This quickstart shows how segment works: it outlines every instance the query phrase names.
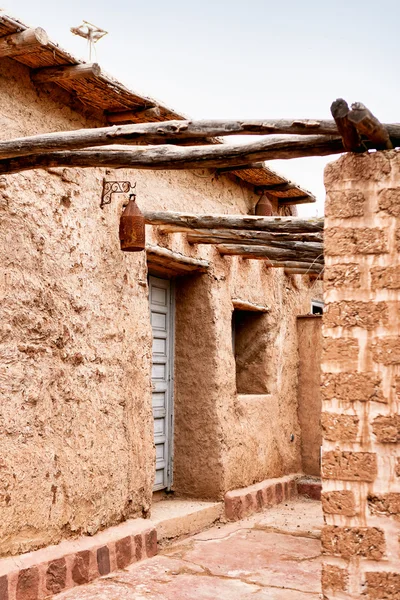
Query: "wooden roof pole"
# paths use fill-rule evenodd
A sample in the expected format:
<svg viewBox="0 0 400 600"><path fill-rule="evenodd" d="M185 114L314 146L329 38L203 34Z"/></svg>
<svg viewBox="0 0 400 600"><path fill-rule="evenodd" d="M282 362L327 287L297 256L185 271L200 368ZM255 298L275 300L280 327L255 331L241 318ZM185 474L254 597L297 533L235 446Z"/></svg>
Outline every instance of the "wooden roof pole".
<svg viewBox="0 0 400 600"><path fill-rule="evenodd" d="M343 146L340 138L332 138L325 136L288 136L284 138L272 137L246 144L229 144L224 145L188 147L172 146L154 146L146 148L141 147L124 150L92 149L76 151L29 155L0 160L0 174L14 173L32 169L55 167L79 167L83 168L94 167L123 168L159 170L174 170L216 168L227 166L238 166L261 160L286 159L313 156L324 156L343 152Z"/></svg>
<svg viewBox="0 0 400 600"><path fill-rule="evenodd" d="M101 67L96 63L91 64L82 64L69 66L51 67L47 67L34 70L31 74L31 78L34 83L48 83L52 82L57 83L67 79L86 79L99 76L101 75Z"/></svg>
<svg viewBox="0 0 400 600"><path fill-rule="evenodd" d="M256 259L269 259L278 262L292 261L310 264L315 264L317 268L323 266L323 254L321 253L320 257L316 258L315 253L311 254L305 251L293 250L285 248L276 248L268 246L253 246L234 244L219 244L216 247L220 254L233 256L238 255L245 258Z"/></svg>
<svg viewBox="0 0 400 600"><path fill-rule="evenodd" d="M13 139L0 142L0 159L10 158L18 156L79 149L116 144L135 144L139 143L158 144L186 141L205 140L209 137L216 137L226 135L261 135L271 133L266 124L275 122L261 121L257 124L243 121L167 121L165 122L142 123L42 134ZM293 127L293 121L277 121L275 133L288 134L286 138L270 138L274 140L281 140L283 146L287 141L290 146L294 140L300 143L304 139L305 149L310 146L309 155L319 155L317 145L313 154L312 143L308 145L307 140L317 140L327 147L327 153L343 151L343 146L338 141L338 131L334 121L327 121L321 132L329 130L334 137L328 137L324 134L311 136L306 128ZM59 81L63 78L97 76L99 66L94 65L80 65L58 68L48 67L35 72L31 75L38 82ZM258 168L259 161L249 161L245 165L228 165L217 167L225 171ZM400 124L390 124L385 126L395 144L400 145ZM288 189L284 186L292 185L284 181L282 190ZM294 138L290 133L297 134ZM299 136L306 134L304 138Z"/></svg>
<svg viewBox="0 0 400 600"><path fill-rule="evenodd" d="M9 57L11 58L23 54L35 51L38 47L47 45L49 41L47 34L42 28L36 28L34 29L27 29L21 32L1 37L0 40L0 58Z"/></svg>
<svg viewBox="0 0 400 600"><path fill-rule="evenodd" d="M322 236L311 238L310 240L296 239L299 234L285 234L281 235L268 232L232 230L223 230L211 229L209 230L197 230L193 232L187 233L187 241L191 244L212 244L237 243L247 245L261 245L266 244L270 246L292 249L306 250L313 253L317 256L323 252ZM317 234L308 234L312 236ZM307 234L300 234L306 236Z"/></svg>
<svg viewBox="0 0 400 600"><path fill-rule="evenodd" d="M363 104L358 102L359 103L353 103L348 118L358 132L372 142L377 149L392 149L393 145L390 139L388 130Z"/></svg>
<svg viewBox="0 0 400 600"><path fill-rule="evenodd" d="M344 99L339 98L331 104L331 112L343 141L343 145L346 151L355 152L362 152L366 150L365 146L362 143L358 132L354 125L349 119L350 108Z"/></svg>
<svg viewBox="0 0 400 600"><path fill-rule="evenodd" d="M296 217L264 216L244 215L214 214L210 215L204 214L190 214L179 212L155 211L143 211L146 223L160 226L160 230L165 233L184 232L188 232L199 229L222 229L259 231L294 234L299 233L319 233L323 231L324 225L324 219L315 217L307 219Z"/></svg>

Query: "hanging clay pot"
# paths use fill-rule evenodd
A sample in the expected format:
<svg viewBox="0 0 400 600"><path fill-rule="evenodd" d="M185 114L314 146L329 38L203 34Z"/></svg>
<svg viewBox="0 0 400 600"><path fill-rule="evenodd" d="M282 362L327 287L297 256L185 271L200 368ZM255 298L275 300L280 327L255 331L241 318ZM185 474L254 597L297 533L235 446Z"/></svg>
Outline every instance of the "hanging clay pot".
<svg viewBox="0 0 400 600"><path fill-rule="evenodd" d="M129 198L129 202L121 215L119 233L121 250L125 252L134 252L143 251L145 248L145 219L135 201L135 194L131 194Z"/></svg>
<svg viewBox="0 0 400 600"><path fill-rule="evenodd" d="M273 214L273 208L271 202L265 195L261 197L255 208L255 215L262 216L272 216Z"/></svg>

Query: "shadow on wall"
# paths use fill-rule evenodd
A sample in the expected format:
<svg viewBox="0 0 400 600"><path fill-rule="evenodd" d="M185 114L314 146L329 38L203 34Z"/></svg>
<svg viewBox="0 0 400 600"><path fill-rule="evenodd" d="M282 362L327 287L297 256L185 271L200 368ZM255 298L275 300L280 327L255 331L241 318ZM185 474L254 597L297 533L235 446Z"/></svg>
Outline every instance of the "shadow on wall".
<svg viewBox="0 0 400 600"><path fill-rule="evenodd" d="M236 364L236 385L238 394L270 394L270 384L269 361L265 360L268 347L268 315L251 311L234 309L232 316L232 343Z"/></svg>

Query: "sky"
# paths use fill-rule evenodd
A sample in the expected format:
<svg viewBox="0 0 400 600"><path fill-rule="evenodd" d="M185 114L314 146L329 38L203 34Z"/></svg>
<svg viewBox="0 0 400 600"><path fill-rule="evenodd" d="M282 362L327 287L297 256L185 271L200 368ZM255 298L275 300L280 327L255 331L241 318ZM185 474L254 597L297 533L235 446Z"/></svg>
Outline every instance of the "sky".
<svg viewBox="0 0 400 600"><path fill-rule="evenodd" d="M264 119L287 118L330 118L330 104L340 96L349 103L361 101L383 122L399 122L400 79L397 74L399 60L398 23L400 19L400 4L399 0L277 0L140 0L67 0L3 0L1 7L10 15L29 25L43 27L54 41L80 58L88 59L87 42L70 33L70 28L86 20L108 31L108 35L98 42L94 59L105 70L133 90L156 99L180 113L193 118L243 118ZM318 203L299 206L299 214L305 216L322 215L324 203L323 169L336 156L280 161L270 161L266 164L315 194Z"/></svg>

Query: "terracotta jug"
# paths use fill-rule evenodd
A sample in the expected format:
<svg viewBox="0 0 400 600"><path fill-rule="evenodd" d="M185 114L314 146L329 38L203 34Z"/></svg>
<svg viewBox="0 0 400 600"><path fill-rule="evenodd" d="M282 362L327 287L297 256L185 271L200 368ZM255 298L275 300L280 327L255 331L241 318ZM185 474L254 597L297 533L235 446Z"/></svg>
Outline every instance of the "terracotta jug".
<svg viewBox="0 0 400 600"><path fill-rule="evenodd" d="M258 203L257 204L255 210L255 214L259 216L269 216L273 215L273 209L272 205L270 201L266 196L262 196Z"/></svg>
<svg viewBox="0 0 400 600"><path fill-rule="evenodd" d="M145 219L135 201L135 194L131 194L129 198L129 202L121 215L119 233L121 250L125 252L137 252L145 249Z"/></svg>

